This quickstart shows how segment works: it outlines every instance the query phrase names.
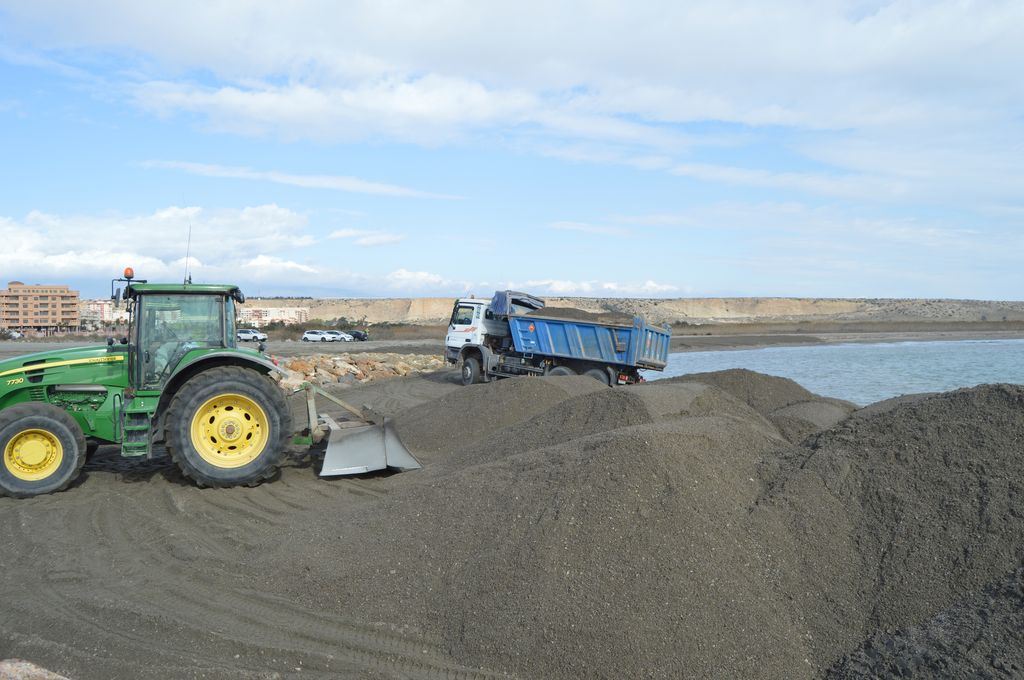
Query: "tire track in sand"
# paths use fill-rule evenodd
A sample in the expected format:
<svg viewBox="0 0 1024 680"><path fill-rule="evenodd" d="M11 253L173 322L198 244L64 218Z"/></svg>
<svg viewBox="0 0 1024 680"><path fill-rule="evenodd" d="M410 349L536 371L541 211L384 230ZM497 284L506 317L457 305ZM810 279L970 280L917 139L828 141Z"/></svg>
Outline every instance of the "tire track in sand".
<svg viewBox="0 0 1024 680"><path fill-rule="evenodd" d="M186 677L202 672L225 673L296 672L357 677L406 678L489 678L498 676L455 664L434 640L425 639L413 632L347 620L337 607L307 608L260 589L259 555L274 547L275 537L299 522L317 521L326 508L342 517L351 507L371 502L384 493L385 479L326 485L313 478L287 474L280 482L251 489L202 490L154 475L142 481L126 481L117 474L94 474L77 488L63 494L16 502L0 498L0 566L5 574L0 586L6 604L0 616L2 639L50 651L59 668L77 677Z"/></svg>

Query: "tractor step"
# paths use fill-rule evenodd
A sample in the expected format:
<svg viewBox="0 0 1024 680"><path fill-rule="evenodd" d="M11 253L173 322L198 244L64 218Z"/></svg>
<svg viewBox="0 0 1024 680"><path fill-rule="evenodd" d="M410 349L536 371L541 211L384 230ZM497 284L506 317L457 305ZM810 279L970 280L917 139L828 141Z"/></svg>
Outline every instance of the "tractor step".
<svg viewBox="0 0 1024 680"><path fill-rule="evenodd" d="M125 412L121 450L122 457L135 457L148 455L151 451L151 414L147 412Z"/></svg>

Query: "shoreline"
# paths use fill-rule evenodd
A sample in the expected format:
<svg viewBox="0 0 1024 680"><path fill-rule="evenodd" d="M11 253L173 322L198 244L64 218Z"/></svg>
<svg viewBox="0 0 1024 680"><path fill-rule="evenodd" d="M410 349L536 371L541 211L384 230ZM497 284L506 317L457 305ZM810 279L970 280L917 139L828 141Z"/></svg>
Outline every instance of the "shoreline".
<svg viewBox="0 0 1024 680"><path fill-rule="evenodd" d="M914 342L998 340L1024 339L1024 331L1018 330L960 330L954 331L881 331L859 332L825 332L806 335L789 333L736 334L720 335L694 335L672 336L669 353L681 353L711 351L723 351L835 344L872 344Z"/></svg>
<svg viewBox="0 0 1024 680"><path fill-rule="evenodd" d="M973 329L865 331L849 330L806 333L798 332L758 332L753 329L749 332L737 332L678 335L672 335L670 353L722 351L853 343L862 344L912 342L997 340L1024 339L1024 329L1000 330ZM271 341L267 343L267 353L274 356L290 358L315 354L348 354L381 353L427 355L443 355L443 337L376 340L361 342L329 343L305 343L294 341ZM0 360L31 353L91 344L79 339L71 341L0 341ZM239 347L250 347L253 343L239 343Z"/></svg>

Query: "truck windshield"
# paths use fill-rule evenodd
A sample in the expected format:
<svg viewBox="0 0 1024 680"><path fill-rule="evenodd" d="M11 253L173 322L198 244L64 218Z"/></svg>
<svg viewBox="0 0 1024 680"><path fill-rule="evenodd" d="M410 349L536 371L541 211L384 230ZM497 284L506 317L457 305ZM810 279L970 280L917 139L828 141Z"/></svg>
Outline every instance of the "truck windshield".
<svg viewBox="0 0 1024 680"><path fill-rule="evenodd" d="M470 305L458 305L453 312L451 321L451 325L467 325L472 324L474 313L478 305Z"/></svg>
<svg viewBox="0 0 1024 680"><path fill-rule="evenodd" d="M225 343L224 297L212 295L146 295L139 300L139 348L142 367L143 386L149 388L162 386L184 354L193 349L217 347L223 347Z"/></svg>

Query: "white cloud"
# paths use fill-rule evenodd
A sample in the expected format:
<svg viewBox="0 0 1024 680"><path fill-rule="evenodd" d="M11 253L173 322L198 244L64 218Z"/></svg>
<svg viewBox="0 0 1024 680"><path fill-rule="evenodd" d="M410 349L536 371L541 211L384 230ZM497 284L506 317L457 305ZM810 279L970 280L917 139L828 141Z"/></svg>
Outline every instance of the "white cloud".
<svg viewBox="0 0 1024 680"><path fill-rule="evenodd" d="M618 295L635 295L639 294L648 295L661 295L678 292L681 289L677 286L668 284L661 284L651 280L638 284L623 284L611 282L602 284L601 288L609 294Z"/></svg>
<svg viewBox="0 0 1024 680"><path fill-rule="evenodd" d="M628 235L628 231L622 228L597 225L582 222L566 221L559 221L549 224L550 228L557 230L573 231L597 235L616 236L623 236Z"/></svg>
<svg viewBox="0 0 1024 680"><path fill-rule="evenodd" d="M453 284L440 275L423 271L410 271L403 268L393 271L385 276L384 280L390 288L397 289L414 290L432 288L447 288Z"/></svg>
<svg viewBox="0 0 1024 680"><path fill-rule="evenodd" d="M152 160L142 163L143 167L178 170L197 175L211 177L259 180L298 187L326 189L357 193L403 197L430 198L457 198L457 197L431 193L394 185L371 182L353 177L329 175L312 175L292 174L275 171L257 171L248 168L189 162Z"/></svg>
<svg viewBox="0 0 1024 680"><path fill-rule="evenodd" d="M0 218L0 239L6 246L0 253L0 267L16 276L36 279L50 277L107 277L131 265L140 277L165 280L178 280L184 277L186 247L191 251L190 268L196 279L206 280L236 274L239 267L249 267L253 273L282 268L287 262L269 253L306 247L315 241L306 231L307 219L302 214L271 204L237 209L211 210L196 207L168 207L146 215L121 216L57 215L34 211L21 220L8 217ZM191 228L191 245L187 244Z"/></svg>
<svg viewBox="0 0 1024 680"><path fill-rule="evenodd" d="M154 114L198 120L206 129L289 140L403 142L428 146L485 142L582 162L620 164L715 184L877 203L922 201L971 211L980 206L1017 206L1024 177L1020 149L1024 100L1018 66L1024 62L1024 7L1019 2L942 0L840 1L831 2L727 0L608 2L445 3L425 10L420 2L255 4L240 2L189 5L102 0L86 4L40 0L5 7L5 34L34 47L35 53L0 50L0 59L59 72L87 83L105 97L124 97ZM166 161L167 166L192 173L392 196L440 197L422 190L343 176L316 176ZM100 84L91 70L112 56L121 68ZM727 155L700 154L707 147L734 146ZM76 60L80 68L62 66L57 57Z"/></svg>
<svg viewBox="0 0 1024 680"><path fill-rule="evenodd" d="M349 229L343 229L332 232L327 238L334 239L349 239L353 245L365 247L394 244L404 240L405 235L373 230Z"/></svg>
<svg viewBox="0 0 1024 680"><path fill-rule="evenodd" d="M53 48L98 48L143 54L173 70L209 71L232 87L182 93L169 81L153 81L155 89L170 84L167 92L151 96L169 106L244 111L250 105L262 111L253 120L312 120L335 108L351 109L353 118L384 112L383 128L394 126L392 116L412 115L423 120L520 120L523 110L573 111L588 115L631 114L650 121L729 121L752 125L793 125L835 128L923 116L948 100L948 90L968 90L978 96L952 107L951 116L984 115L991 103L1021 96L1015 78L1024 49L1022 11L1018 3L894 0L865 13L846 2L809 3L794 0L765 4L746 0L630 3L528 2L515 5L456 3L424 12L421 3L351 4L290 3L277 7L242 3L182 8L111 0L79 5L39 1L6 8L12 27ZM218 101L189 101L192 96L208 96ZM276 89L266 84L283 80L290 84Z"/></svg>
<svg viewBox="0 0 1024 680"><path fill-rule="evenodd" d="M250 81L246 83L212 87L180 82L152 81L133 87L134 100L143 108L158 114L197 113L207 116L212 129L250 135L274 134L287 138L312 139L331 142L350 141L380 136L430 146L460 137L462 129L531 120L539 108L533 97L525 93L491 90L476 82L432 74L420 77L393 77L341 87L333 85L292 83L282 86Z"/></svg>
<svg viewBox="0 0 1024 680"><path fill-rule="evenodd" d="M261 278L271 277L280 273L289 273L296 272L314 274L318 273L318 269L314 267L276 257L261 254L253 258L244 264L245 268L256 269L255 273Z"/></svg>
<svg viewBox="0 0 1024 680"><path fill-rule="evenodd" d="M600 297L652 296L657 297L663 297L671 293L678 293L682 290L678 286L658 283L650 280L640 283L602 282L594 280L587 280L579 281L556 279L537 279L527 281L521 284L510 283L508 287L528 290L540 295Z"/></svg>

